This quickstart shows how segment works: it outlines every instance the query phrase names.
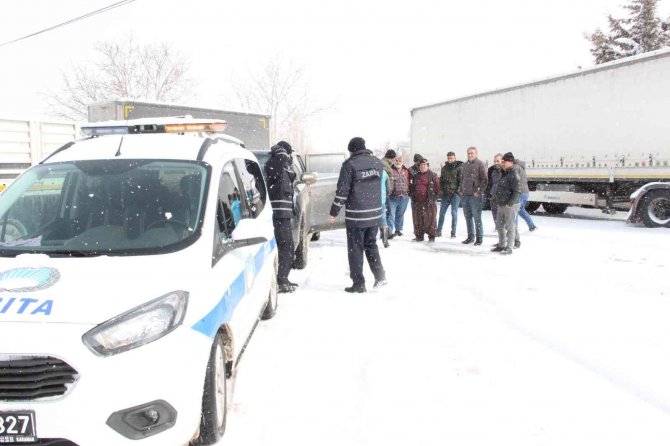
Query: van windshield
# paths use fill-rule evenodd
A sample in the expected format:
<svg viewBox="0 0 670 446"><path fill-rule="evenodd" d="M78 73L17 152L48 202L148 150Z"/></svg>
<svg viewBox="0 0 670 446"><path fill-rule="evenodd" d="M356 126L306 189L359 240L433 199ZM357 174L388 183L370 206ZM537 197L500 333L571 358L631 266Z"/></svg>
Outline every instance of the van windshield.
<svg viewBox="0 0 670 446"><path fill-rule="evenodd" d="M56 256L118 255L147 254L176 251L188 245L196 239L201 225L209 173L209 169L205 163L163 160L127 160L93 160L58 163L35 166L27 171L10 185L0 196L0 256L15 256L22 253L43 253Z"/></svg>

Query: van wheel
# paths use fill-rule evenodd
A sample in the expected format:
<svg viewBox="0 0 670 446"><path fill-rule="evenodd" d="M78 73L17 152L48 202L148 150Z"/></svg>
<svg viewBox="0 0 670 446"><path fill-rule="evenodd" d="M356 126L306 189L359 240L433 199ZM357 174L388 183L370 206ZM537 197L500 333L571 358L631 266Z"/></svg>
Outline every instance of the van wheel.
<svg viewBox="0 0 670 446"><path fill-rule="evenodd" d="M273 272L268 299L264 310L261 316L261 320L267 320L272 319L275 315L277 310L278 304L277 282L276 278L277 268L277 261L275 258L275 268Z"/></svg>
<svg viewBox="0 0 670 446"><path fill-rule="evenodd" d="M194 443L196 445L211 445L216 443L223 435L225 431L227 412L227 389L226 366L226 355L223 340L221 334L217 333L213 343L207 368L202 400L202 410L199 436Z"/></svg>
<svg viewBox="0 0 670 446"><path fill-rule="evenodd" d="M527 203L526 201L525 207L526 211L530 213L533 213L538 210L542 203L540 202L534 202L528 201Z"/></svg>
<svg viewBox="0 0 670 446"><path fill-rule="evenodd" d="M320 238L320 232L314 232L311 237L311 241L318 241Z"/></svg>
<svg viewBox="0 0 670 446"><path fill-rule="evenodd" d="M567 209L568 205L563 203L542 203L542 206L547 213L550 214L560 214L564 213Z"/></svg>
<svg viewBox="0 0 670 446"><path fill-rule="evenodd" d="M295 257L293 265L293 269L303 270L307 265L307 261L309 244L308 238L310 236L305 231L305 224L304 219L301 223L300 237L300 241L297 248L295 253Z"/></svg>
<svg viewBox="0 0 670 446"><path fill-rule="evenodd" d="M640 209L641 214L644 225L648 227L659 227L663 226L670 227L670 191L660 190L651 190L642 197Z"/></svg>

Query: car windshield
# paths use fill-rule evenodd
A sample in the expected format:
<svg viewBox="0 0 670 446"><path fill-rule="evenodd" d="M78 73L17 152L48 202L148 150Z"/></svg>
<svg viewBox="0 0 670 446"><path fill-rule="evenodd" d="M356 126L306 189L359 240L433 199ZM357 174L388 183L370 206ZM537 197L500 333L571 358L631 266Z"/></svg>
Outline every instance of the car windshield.
<svg viewBox="0 0 670 446"><path fill-rule="evenodd" d="M94 160L38 165L27 171L0 195L0 256L13 256L23 253L41 253L70 256L147 254L179 250L194 241L201 225L209 169L206 164L184 161L143 160Z"/></svg>

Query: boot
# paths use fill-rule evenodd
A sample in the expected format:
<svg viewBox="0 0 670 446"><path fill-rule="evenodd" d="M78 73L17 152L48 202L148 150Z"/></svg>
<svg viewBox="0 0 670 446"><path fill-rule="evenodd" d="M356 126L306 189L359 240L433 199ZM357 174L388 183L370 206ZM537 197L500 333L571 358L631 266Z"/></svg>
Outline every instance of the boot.
<svg viewBox="0 0 670 446"><path fill-rule="evenodd" d="M456 235L454 231L452 231L450 237L451 239L452 237L452 239L456 237Z"/></svg>
<svg viewBox="0 0 670 446"><path fill-rule="evenodd" d="M381 236L383 244L384 247L387 248L389 247L388 236L388 232L386 228L381 228Z"/></svg>
<svg viewBox="0 0 670 446"><path fill-rule="evenodd" d="M479 246L482 245L482 238L477 238L475 242L474 243L475 246Z"/></svg>
<svg viewBox="0 0 670 446"><path fill-rule="evenodd" d="M473 238L469 237L467 238L461 243L465 244L469 244L473 242L474 240Z"/></svg>
<svg viewBox="0 0 670 446"><path fill-rule="evenodd" d="M514 244L514 248L520 248L521 244L520 240L515 240Z"/></svg>
<svg viewBox="0 0 670 446"><path fill-rule="evenodd" d="M499 245L496 245L495 247L491 249L491 252L500 252L504 250L505 248Z"/></svg>
<svg viewBox="0 0 670 446"><path fill-rule="evenodd" d="M364 293L367 291L365 285L363 284L353 284L352 286L348 287L345 288L344 291L350 293Z"/></svg>
<svg viewBox="0 0 670 446"><path fill-rule="evenodd" d="M281 283L283 284L278 284L278 293L291 293L295 291L295 287L294 287L287 283Z"/></svg>
<svg viewBox="0 0 670 446"><path fill-rule="evenodd" d="M374 288L379 288L384 286L388 283L386 279L385 278L381 278L383 279L376 280L374 284Z"/></svg>

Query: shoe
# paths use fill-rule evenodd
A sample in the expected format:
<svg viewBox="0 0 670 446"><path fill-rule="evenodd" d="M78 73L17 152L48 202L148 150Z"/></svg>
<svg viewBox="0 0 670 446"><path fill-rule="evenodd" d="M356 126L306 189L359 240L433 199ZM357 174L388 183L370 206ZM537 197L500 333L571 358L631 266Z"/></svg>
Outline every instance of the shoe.
<svg viewBox="0 0 670 446"><path fill-rule="evenodd" d="M411 240L414 242L420 242L424 241L424 238L422 237L417 237Z"/></svg>
<svg viewBox="0 0 670 446"><path fill-rule="evenodd" d="M462 242L464 244L469 244L473 242L475 240L469 237Z"/></svg>
<svg viewBox="0 0 670 446"><path fill-rule="evenodd" d="M291 293L295 291L295 287L294 287L287 283L283 284L279 284L278 287L278 293Z"/></svg>
<svg viewBox="0 0 670 446"><path fill-rule="evenodd" d="M398 231L396 231L395 234L395 236L401 236L403 235L402 232Z"/></svg>
<svg viewBox="0 0 670 446"><path fill-rule="evenodd" d="M386 248L390 247L390 245L388 241L389 240L384 240L383 243L384 248Z"/></svg>
<svg viewBox="0 0 670 446"><path fill-rule="evenodd" d="M455 232L451 232L450 238L456 238L456 236Z"/></svg>
<svg viewBox="0 0 670 446"><path fill-rule="evenodd" d="M435 237L429 237L428 240L428 242L435 242Z"/></svg>
<svg viewBox="0 0 670 446"><path fill-rule="evenodd" d="M482 245L482 239L480 238L478 238L474 243L475 246L479 246Z"/></svg>
<svg viewBox="0 0 670 446"><path fill-rule="evenodd" d="M515 240L514 244L514 248L520 248L521 244L522 243L518 240Z"/></svg>
<svg viewBox="0 0 670 446"><path fill-rule="evenodd" d="M442 237L442 233L441 231L437 231L437 232L436 236L438 237Z"/></svg>
<svg viewBox="0 0 670 446"><path fill-rule="evenodd" d="M393 232L389 233L388 232L387 238L390 240L394 238L395 237L395 233L391 233Z"/></svg>
<svg viewBox="0 0 670 446"><path fill-rule="evenodd" d="M295 283L288 281L289 282L285 282L289 285L295 288L299 287L300 286L296 283Z"/></svg>
<svg viewBox="0 0 670 446"><path fill-rule="evenodd" d="M365 286L364 284L360 284L358 285L354 284L354 285L345 288L344 291L350 293L364 293L367 291Z"/></svg>
<svg viewBox="0 0 670 446"><path fill-rule="evenodd" d="M502 247L498 245L495 246L495 247L491 249L491 252L500 252L504 250L505 248Z"/></svg>
<svg viewBox="0 0 670 446"><path fill-rule="evenodd" d="M529 227L529 231L531 231L531 232L536 230L538 228L534 225Z"/></svg>
<svg viewBox="0 0 670 446"><path fill-rule="evenodd" d="M384 278L382 279L376 280L373 287L375 288L379 288L384 286L388 283L386 279Z"/></svg>
<svg viewBox="0 0 670 446"><path fill-rule="evenodd" d="M507 247L499 251L504 255L509 255L513 253L513 250L511 248Z"/></svg>

